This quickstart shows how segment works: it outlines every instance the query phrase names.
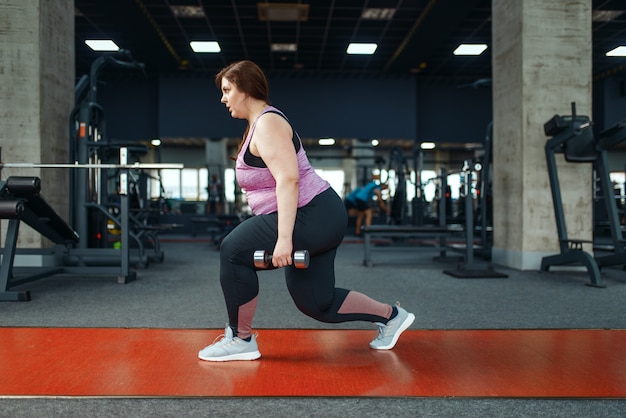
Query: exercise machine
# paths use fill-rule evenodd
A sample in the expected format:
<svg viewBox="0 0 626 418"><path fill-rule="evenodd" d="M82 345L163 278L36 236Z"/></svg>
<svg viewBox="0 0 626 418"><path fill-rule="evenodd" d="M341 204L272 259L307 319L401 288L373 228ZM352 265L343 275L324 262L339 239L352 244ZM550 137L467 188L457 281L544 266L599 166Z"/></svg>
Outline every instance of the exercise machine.
<svg viewBox="0 0 626 418"><path fill-rule="evenodd" d="M456 269L445 269L444 273L457 278L507 278L509 275L494 270L492 264L477 263L474 256L475 250L481 248L480 244L476 245L474 237L475 233L474 222L474 199L472 191L473 177L472 173L476 170L475 162L471 161L465 161L462 170L463 174L463 194L462 198L464 206L464 219L465 223L464 228L465 239L464 252L464 260L456 265Z"/></svg>
<svg viewBox="0 0 626 418"><path fill-rule="evenodd" d="M76 246L86 253L90 252L89 263L108 265L113 262L105 251L97 251L115 246L123 252L128 252L133 247L132 265L147 267L151 261L162 262L165 256L161 249L158 236L160 232L177 226L151 224L147 208L142 207L141 196L142 192L138 190L140 174L136 174L136 170L125 169L123 174L116 168L112 176L109 168L99 164L115 159L119 164L126 165L130 162L133 153L146 152L146 148L138 144L123 144L109 140L104 109L98 102L97 94L100 74L104 68L109 67L122 70L143 71L144 65L134 60L130 52L124 49L115 53L102 55L92 63L89 76L83 76L76 85L75 92L77 105L70 114L70 159L80 165L93 165L87 170L72 170L70 174L70 222L82 238ZM118 234L121 229L130 236L131 242L124 249L117 237L111 239L110 232ZM130 205L129 210L122 210L123 201ZM125 188L126 195L122 196L119 190ZM80 264L84 264L85 260L75 260Z"/></svg>
<svg viewBox="0 0 626 418"><path fill-rule="evenodd" d="M613 265L626 264L626 258L620 237L622 232L617 230L617 222L613 233L617 251L612 255L596 257L583 249L583 244L593 244L593 240L569 238L566 224L555 156L557 153L563 154L567 162L576 163L593 163L600 174L601 183L605 191L605 200L610 217L617 218L613 198L608 196L608 189L610 185L606 155L606 149L619 138L618 133L622 128L606 131L597 143L594 138L592 127L592 122L588 116L576 115L576 105L571 103L572 114L567 116L555 115L543 125L546 136L552 137L546 142L545 150L559 243L559 253L541 258L541 271L549 271L550 267L561 265L581 265L586 268L590 276L590 282L586 285L596 287L604 287L599 267Z"/></svg>
<svg viewBox="0 0 626 418"><path fill-rule="evenodd" d="M608 154L610 149L626 141L626 120L622 120L599 134L596 143L597 152L598 156L594 163L594 170L599 185L599 189L604 205L598 205L604 211L607 217L610 236L610 242L609 246L601 245L594 236L594 251L598 253L604 251L612 252L612 254L601 256L595 256L600 267L607 265L622 264L626 263L626 251L625 247L626 243L624 239L617 203L610 177L609 161Z"/></svg>
<svg viewBox="0 0 626 418"><path fill-rule="evenodd" d="M41 182L38 177L11 177L5 182L0 182L0 219L8 219L9 223L3 255L0 278L0 301L13 300L26 301L31 299L28 293L14 294L7 290L13 286L56 274L76 274L85 275L92 274L117 276L118 283L125 283L136 279L136 272L131 268L128 187L128 171L132 169L167 168L181 169L183 165L177 164L143 163L125 164L98 164L12 163L1 162L0 168L43 168L81 170L95 169L118 169L120 173L120 211L118 221L120 228L120 248L86 248L78 245L83 238L56 213L46 202L40 194ZM55 249L17 249L17 236L21 220L56 244ZM36 255L50 258L49 267L37 267L30 269L38 272L16 280L13 276L15 254ZM122 162L126 153L123 147L120 151ZM103 260L110 260L107 265Z"/></svg>

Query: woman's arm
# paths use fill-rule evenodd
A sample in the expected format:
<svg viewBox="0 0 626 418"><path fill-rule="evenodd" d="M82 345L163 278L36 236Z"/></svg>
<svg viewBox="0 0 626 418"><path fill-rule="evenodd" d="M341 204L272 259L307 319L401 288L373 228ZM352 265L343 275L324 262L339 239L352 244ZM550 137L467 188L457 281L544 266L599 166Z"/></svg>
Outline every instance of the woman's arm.
<svg viewBox="0 0 626 418"><path fill-rule="evenodd" d="M292 239L297 209L299 173L295 148L292 140L293 134L291 126L279 114L267 113L258 119L249 150L262 158L272 174L276 182L276 194L278 213L278 238L273 253L272 262L275 267L282 267L292 264L293 243Z"/></svg>

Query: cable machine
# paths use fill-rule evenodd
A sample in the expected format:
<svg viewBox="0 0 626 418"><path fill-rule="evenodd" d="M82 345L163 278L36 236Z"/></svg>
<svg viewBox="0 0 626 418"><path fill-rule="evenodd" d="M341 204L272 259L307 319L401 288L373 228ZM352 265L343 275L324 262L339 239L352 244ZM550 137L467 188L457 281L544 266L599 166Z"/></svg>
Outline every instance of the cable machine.
<svg viewBox="0 0 626 418"><path fill-rule="evenodd" d="M119 172L119 183L118 187L119 203L118 213L112 213L104 205L108 187L108 174L105 168L97 167L102 161L104 151L110 148L107 133L106 119L104 110L98 102L98 86L100 73L106 67L144 71L144 65L134 60L128 50L122 50L101 56L92 63L89 76L83 75L75 87L76 105L70 115L70 160L82 165L94 166L90 168L70 171L69 194L71 198L70 207L70 223L82 239L75 245L81 255L67 260L68 263L81 267L114 263L111 259L119 258L121 269L118 275L118 281L124 283L134 279L136 275L129 268L130 258L128 185L129 173L126 169ZM98 248L97 240L108 236L107 227L108 220L120 228L118 256L111 257L104 248ZM128 148L119 148L119 164L127 164L129 160ZM140 260L146 264L148 260ZM97 248L103 251L93 251Z"/></svg>

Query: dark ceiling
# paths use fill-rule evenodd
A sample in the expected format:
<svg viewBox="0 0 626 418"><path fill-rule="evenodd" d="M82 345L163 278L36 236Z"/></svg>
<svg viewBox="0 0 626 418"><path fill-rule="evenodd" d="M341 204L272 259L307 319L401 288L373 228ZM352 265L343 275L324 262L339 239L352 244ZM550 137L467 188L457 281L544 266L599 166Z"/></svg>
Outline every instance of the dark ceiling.
<svg viewBox="0 0 626 418"><path fill-rule="evenodd" d="M76 76L87 74L92 63L101 53L92 52L84 43L85 39L113 39L121 48L129 50L135 59L145 64L147 73L213 73L231 62L242 59L250 59L258 63L266 72L288 76L303 74L354 74L400 76L414 74L453 80L480 80L491 76L491 47L477 57L456 57L451 53L460 43L486 43L491 46L491 0L312 0L305 2L298 0L271 2L296 4L305 9L303 21L262 21L258 9L268 5L265 1L222 0L75 0ZM626 42L626 0L593 0L594 11L622 11L610 21L593 21L593 73L596 80L626 70L626 59L604 57L606 51ZM221 47L221 54L197 54L192 51L188 43L193 40L217 40ZM378 48L373 56L346 55L348 42L378 42ZM392 19L370 20L362 18L364 9L392 8ZM172 6L196 6L189 11L202 11L199 17L177 17ZM271 52L271 43L296 43L296 52ZM385 16L389 11L383 10L376 12Z"/></svg>

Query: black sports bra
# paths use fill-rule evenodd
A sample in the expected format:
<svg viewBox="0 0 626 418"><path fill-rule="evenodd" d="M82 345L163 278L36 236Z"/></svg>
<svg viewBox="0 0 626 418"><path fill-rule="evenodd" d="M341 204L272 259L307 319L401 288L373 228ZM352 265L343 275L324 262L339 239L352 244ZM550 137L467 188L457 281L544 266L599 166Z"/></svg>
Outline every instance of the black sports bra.
<svg viewBox="0 0 626 418"><path fill-rule="evenodd" d="M267 168L265 163L261 157L256 156L251 153L248 144L243 157L245 163L250 166L260 168ZM301 145L299 138L292 126L293 135L292 140L294 145L296 153L299 152ZM289 123L288 119L283 115L279 112L275 111L269 111L265 113L274 113L278 114L284 118Z"/></svg>

